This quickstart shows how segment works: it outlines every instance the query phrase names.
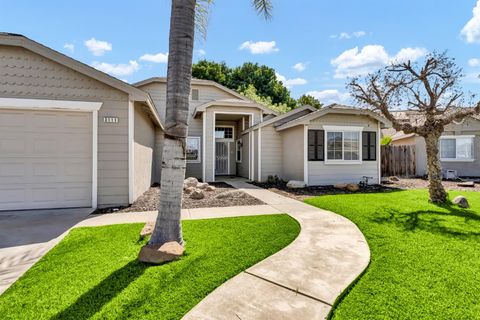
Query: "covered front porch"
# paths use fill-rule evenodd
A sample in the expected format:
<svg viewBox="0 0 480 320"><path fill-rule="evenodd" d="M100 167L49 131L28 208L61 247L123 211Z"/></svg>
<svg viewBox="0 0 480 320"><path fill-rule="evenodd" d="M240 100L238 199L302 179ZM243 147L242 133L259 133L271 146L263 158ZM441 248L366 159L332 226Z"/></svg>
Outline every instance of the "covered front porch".
<svg viewBox="0 0 480 320"><path fill-rule="evenodd" d="M206 138L206 150L211 149L212 153L211 160L206 162L206 164L211 163L211 166L206 166L206 181L219 181L227 178L238 177L249 179L251 178L251 159L252 151L251 149L252 143L250 134L241 135L244 130L252 125L254 115L246 113L238 113L233 111L228 113L218 111L214 111L212 115L212 127L207 126Z"/></svg>
<svg viewBox="0 0 480 320"><path fill-rule="evenodd" d="M232 176L241 177L252 181L254 176L255 151L258 147L254 138L255 133L248 132L244 133L245 130L260 122L264 114L272 111L251 101L232 99L218 100L209 102L197 107L194 112L193 119L201 119L202 123L202 172L201 179L205 182L214 182L220 177Z"/></svg>

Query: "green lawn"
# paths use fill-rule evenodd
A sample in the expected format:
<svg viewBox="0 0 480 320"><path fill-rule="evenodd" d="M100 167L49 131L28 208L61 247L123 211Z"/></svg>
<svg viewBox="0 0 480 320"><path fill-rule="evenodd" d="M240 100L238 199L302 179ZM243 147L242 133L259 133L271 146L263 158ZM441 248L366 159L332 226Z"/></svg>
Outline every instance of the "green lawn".
<svg viewBox="0 0 480 320"><path fill-rule="evenodd" d="M159 266L150 266L137 262L136 257L144 241L138 240L142 224L129 224L75 229L60 243L0 297L0 319L7 319L154 319L178 319L218 286L243 270L286 246L298 235L300 228L297 222L287 215L269 215L264 216L188 221L183 222L184 237L187 243L185 256L174 262Z"/></svg>
<svg viewBox="0 0 480 320"><path fill-rule="evenodd" d="M384 193L336 195L318 197L306 200L309 204L339 213L356 223L367 239L372 255L370 265L365 273L334 309L333 319L480 319L480 194L476 192L450 192L451 198L459 194L465 195L470 203L472 209L466 210L450 204L442 207L428 203L427 190L413 190Z"/></svg>

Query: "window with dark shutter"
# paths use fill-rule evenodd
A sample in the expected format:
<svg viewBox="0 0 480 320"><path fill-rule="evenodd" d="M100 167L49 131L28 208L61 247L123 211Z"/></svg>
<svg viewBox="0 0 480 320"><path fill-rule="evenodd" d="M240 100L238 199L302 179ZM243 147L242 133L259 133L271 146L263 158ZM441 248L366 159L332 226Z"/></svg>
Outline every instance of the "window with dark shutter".
<svg viewBox="0 0 480 320"><path fill-rule="evenodd" d="M363 132L362 135L362 159L365 161L376 161L376 132Z"/></svg>
<svg viewBox="0 0 480 320"><path fill-rule="evenodd" d="M308 160L311 161L324 161L324 131L322 130L308 130Z"/></svg>

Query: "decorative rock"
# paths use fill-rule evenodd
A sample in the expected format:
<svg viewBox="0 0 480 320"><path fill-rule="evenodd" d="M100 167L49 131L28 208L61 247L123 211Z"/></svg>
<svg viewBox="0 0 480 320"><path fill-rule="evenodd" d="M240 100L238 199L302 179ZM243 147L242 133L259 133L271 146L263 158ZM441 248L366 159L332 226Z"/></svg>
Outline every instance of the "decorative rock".
<svg viewBox="0 0 480 320"><path fill-rule="evenodd" d="M355 192L359 190L359 185L357 184L348 184L346 187L347 190L353 192Z"/></svg>
<svg viewBox="0 0 480 320"><path fill-rule="evenodd" d="M229 191L223 192L215 196L215 198L219 199L238 198L243 198L247 197L247 194L242 191L238 190L231 190L233 191Z"/></svg>
<svg viewBox="0 0 480 320"><path fill-rule="evenodd" d="M391 176L390 179L390 181L399 181L400 179L399 178L395 176Z"/></svg>
<svg viewBox="0 0 480 320"><path fill-rule="evenodd" d="M466 198L465 197L460 195L461 196L458 196L453 199L453 203L457 204L460 207L464 208L468 208L470 207L468 202Z"/></svg>
<svg viewBox="0 0 480 320"><path fill-rule="evenodd" d="M198 181L197 179L193 177L190 177L184 180L184 187L185 189L189 187L196 187L198 183Z"/></svg>
<svg viewBox="0 0 480 320"><path fill-rule="evenodd" d="M152 234L155 226L155 221L150 221L146 223L140 232L140 236L142 239Z"/></svg>
<svg viewBox="0 0 480 320"><path fill-rule="evenodd" d="M198 183L196 187L199 189L205 189L209 186L208 183Z"/></svg>
<svg viewBox="0 0 480 320"><path fill-rule="evenodd" d="M216 190L216 187L210 185L208 186L207 186L205 190L207 191L211 191L209 192L214 191Z"/></svg>
<svg viewBox="0 0 480 320"><path fill-rule="evenodd" d="M138 260L142 262L155 264L159 264L171 261L176 259L182 256L184 249L178 242L172 241L173 242L168 242L162 245L155 244L151 244L143 246L138 256Z"/></svg>
<svg viewBox="0 0 480 320"><path fill-rule="evenodd" d="M184 191L185 194L191 194L194 190L195 192L195 187L187 187Z"/></svg>
<svg viewBox="0 0 480 320"><path fill-rule="evenodd" d="M348 184L344 183L342 183L334 185L334 188L339 189L346 189Z"/></svg>
<svg viewBox="0 0 480 320"><path fill-rule="evenodd" d="M288 182L286 186L289 188L294 189L306 188L306 183L305 185L304 181L291 180L289 181Z"/></svg>
<svg viewBox="0 0 480 320"><path fill-rule="evenodd" d="M466 182L461 182L457 184L457 186L462 187L469 187L473 188L475 186L473 181L464 181Z"/></svg>
<svg viewBox="0 0 480 320"><path fill-rule="evenodd" d="M192 199L199 200L204 198L205 196L202 190L198 189L195 189L192 193L191 191L190 198Z"/></svg>

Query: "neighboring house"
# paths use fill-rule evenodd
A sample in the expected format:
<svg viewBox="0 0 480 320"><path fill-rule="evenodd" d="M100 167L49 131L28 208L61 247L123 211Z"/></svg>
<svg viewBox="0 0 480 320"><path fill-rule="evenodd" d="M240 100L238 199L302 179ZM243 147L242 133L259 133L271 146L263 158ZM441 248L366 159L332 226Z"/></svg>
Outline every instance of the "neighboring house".
<svg viewBox="0 0 480 320"><path fill-rule="evenodd" d="M0 33L0 210L76 207L105 207L127 205L133 202L154 183L160 182L166 101L166 78L152 78L130 85L20 35ZM212 81L192 79L189 130L187 142L187 175L211 182L223 175L232 175L263 182L270 176L277 176L285 180L299 180L311 185L325 185L346 182L360 182L366 175L373 184L380 181L380 129L389 124L374 112L336 105L318 110L306 105L281 116L235 92Z"/></svg>
<svg viewBox="0 0 480 320"><path fill-rule="evenodd" d="M448 170L455 171L457 176L462 177L480 177L480 116L476 115L467 118L460 122L447 125L440 139L439 146L440 159L442 168L445 176ZM402 132L397 132L393 129L385 129L382 134L392 136L392 145L415 145L416 176L423 176L427 174L427 163L425 139L415 134L405 134ZM394 116L404 121L422 121L418 113L409 111L397 111Z"/></svg>

